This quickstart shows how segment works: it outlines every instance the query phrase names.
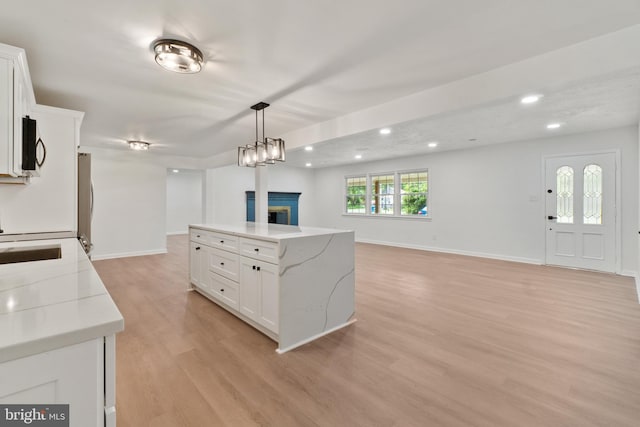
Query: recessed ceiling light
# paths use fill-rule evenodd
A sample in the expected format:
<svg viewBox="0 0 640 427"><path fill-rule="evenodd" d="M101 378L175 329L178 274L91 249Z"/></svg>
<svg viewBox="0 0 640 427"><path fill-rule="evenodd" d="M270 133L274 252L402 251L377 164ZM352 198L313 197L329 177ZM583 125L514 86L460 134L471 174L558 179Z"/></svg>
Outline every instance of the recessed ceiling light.
<svg viewBox="0 0 640 427"><path fill-rule="evenodd" d="M362 155L360 154L358 154L354 156L356 160L357 159L362 159Z"/></svg>
<svg viewBox="0 0 640 427"><path fill-rule="evenodd" d="M308 162L304 165L307 167L311 167L312 165L312 163Z"/></svg>
<svg viewBox="0 0 640 427"><path fill-rule="evenodd" d="M428 147L433 148L437 147L438 146L438 142L430 142L429 144L428 142Z"/></svg>
<svg viewBox="0 0 640 427"><path fill-rule="evenodd" d="M305 149L305 151L313 151L313 147L311 146L306 146Z"/></svg>
<svg viewBox="0 0 640 427"><path fill-rule="evenodd" d="M383 135L387 135L391 133L391 129L389 128L383 128L378 132Z"/></svg>
<svg viewBox="0 0 640 427"><path fill-rule="evenodd" d="M179 73L196 73L201 70L203 62L203 56L200 50L194 46L186 42L172 39L160 39L154 43L153 48L155 55L155 61L162 67L167 70Z"/></svg>
<svg viewBox="0 0 640 427"><path fill-rule="evenodd" d="M130 148L134 150L148 150L150 145L149 143L144 141L130 140L131 141L127 141Z"/></svg>
<svg viewBox="0 0 640 427"><path fill-rule="evenodd" d="M180 171L177 169L173 169L172 171L173 173L177 173Z"/></svg>
<svg viewBox="0 0 640 427"><path fill-rule="evenodd" d="M520 100L521 103L526 105L527 104L533 104L539 101L542 96L543 95L536 94L533 94L522 97Z"/></svg>
<svg viewBox="0 0 640 427"><path fill-rule="evenodd" d="M551 123L546 126L546 128L551 130L560 128L562 125L562 123L557 123L557 122L555 123Z"/></svg>

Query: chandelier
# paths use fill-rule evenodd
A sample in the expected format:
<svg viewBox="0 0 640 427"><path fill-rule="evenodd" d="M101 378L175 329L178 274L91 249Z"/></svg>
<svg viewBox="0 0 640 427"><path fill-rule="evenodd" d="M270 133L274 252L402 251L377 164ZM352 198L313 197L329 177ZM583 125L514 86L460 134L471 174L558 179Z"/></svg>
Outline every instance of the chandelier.
<svg viewBox="0 0 640 427"><path fill-rule="evenodd" d="M264 111L270 104L263 102L259 102L249 108L255 110L256 118L256 137L254 143L238 147L238 166L254 167L259 166L264 166L268 164L273 164L277 161L285 162L285 144L283 139L265 137L264 126ZM258 111L262 111L262 139L259 139Z"/></svg>

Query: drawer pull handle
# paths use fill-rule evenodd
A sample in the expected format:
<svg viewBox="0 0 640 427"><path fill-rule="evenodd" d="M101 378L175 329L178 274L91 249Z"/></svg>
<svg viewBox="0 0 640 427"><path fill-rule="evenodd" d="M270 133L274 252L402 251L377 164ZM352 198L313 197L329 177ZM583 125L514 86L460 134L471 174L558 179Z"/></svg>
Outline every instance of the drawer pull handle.
<svg viewBox="0 0 640 427"><path fill-rule="evenodd" d="M257 269L257 271L260 271L260 266L258 266Z"/></svg>
<svg viewBox="0 0 640 427"><path fill-rule="evenodd" d="M202 236L198 235L197 234L197 238L200 238Z"/></svg>
<svg viewBox="0 0 640 427"><path fill-rule="evenodd" d="M220 265L223 266L225 265L224 262L220 262Z"/></svg>
<svg viewBox="0 0 640 427"><path fill-rule="evenodd" d="M202 248L200 247L196 247L195 250L199 250Z"/></svg>
<svg viewBox="0 0 640 427"><path fill-rule="evenodd" d="M253 249L257 252L259 251L259 248L257 248Z"/></svg>
<svg viewBox="0 0 640 427"><path fill-rule="evenodd" d="M254 264L252 267L253 270L256 270L256 266Z"/></svg>
<svg viewBox="0 0 640 427"><path fill-rule="evenodd" d="M224 244L224 240L220 240L220 243L223 244Z"/></svg>
<svg viewBox="0 0 640 427"><path fill-rule="evenodd" d="M224 292L224 289L220 289L220 292Z"/></svg>

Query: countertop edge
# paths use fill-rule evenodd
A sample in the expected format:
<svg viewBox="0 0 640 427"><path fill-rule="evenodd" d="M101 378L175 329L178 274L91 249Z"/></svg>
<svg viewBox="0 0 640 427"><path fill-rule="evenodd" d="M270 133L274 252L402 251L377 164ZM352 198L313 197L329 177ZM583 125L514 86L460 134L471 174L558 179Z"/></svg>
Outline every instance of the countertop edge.
<svg viewBox="0 0 640 427"><path fill-rule="evenodd" d="M295 239L315 236L341 234L351 233L355 233L355 230L327 229L316 227L308 227L314 230L318 231L322 230L324 232L318 233L307 234L302 231L298 232L298 236L294 230L292 233L284 233L279 236L270 236L228 229L231 228L240 227L226 224L189 224L189 229L193 228L208 231L223 233L239 237L243 237L272 242L279 242L285 240Z"/></svg>

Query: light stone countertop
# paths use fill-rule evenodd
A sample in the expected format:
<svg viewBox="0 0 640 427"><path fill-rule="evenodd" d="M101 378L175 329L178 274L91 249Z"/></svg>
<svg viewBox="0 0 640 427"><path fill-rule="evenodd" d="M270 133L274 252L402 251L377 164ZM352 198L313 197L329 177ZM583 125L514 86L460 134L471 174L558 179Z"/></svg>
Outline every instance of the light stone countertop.
<svg viewBox="0 0 640 427"><path fill-rule="evenodd" d="M0 243L0 252L9 248L60 245L62 253L61 259L26 262L0 265L0 362L36 354L103 336L111 335L124 329L125 321L77 239L58 239Z"/></svg>
<svg viewBox="0 0 640 427"><path fill-rule="evenodd" d="M212 231L225 232L233 235L277 242L281 240L292 239L304 237L346 233L352 233L353 231L347 230L323 228L303 226L297 226L274 224L257 224L253 222L247 222L245 223L232 225L226 224L191 224L190 227Z"/></svg>

